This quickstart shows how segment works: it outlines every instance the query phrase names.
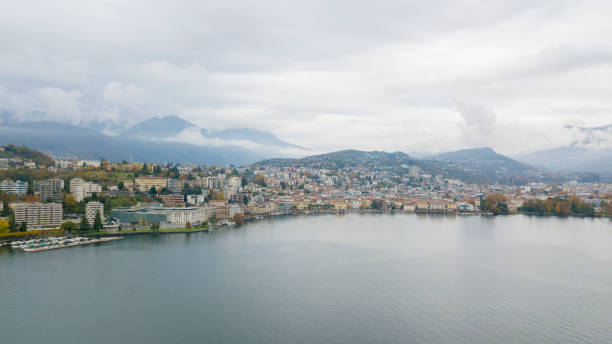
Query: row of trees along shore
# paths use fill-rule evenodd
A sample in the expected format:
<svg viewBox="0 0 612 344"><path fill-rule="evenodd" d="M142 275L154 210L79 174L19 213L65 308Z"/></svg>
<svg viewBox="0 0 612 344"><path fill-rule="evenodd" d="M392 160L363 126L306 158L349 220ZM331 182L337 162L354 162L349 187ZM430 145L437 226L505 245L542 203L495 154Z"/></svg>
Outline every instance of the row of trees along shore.
<svg viewBox="0 0 612 344"><path fill-rule="evenodd" d="M595 209L593 205L583 201L577 197L561 198L550 198L543 200L527 200L518 210L525 213L538 214L550 214L566 216L569 215L595 216ZM604 215L612 215L612 209L605 202L601 205L604 210Z"/></svg>

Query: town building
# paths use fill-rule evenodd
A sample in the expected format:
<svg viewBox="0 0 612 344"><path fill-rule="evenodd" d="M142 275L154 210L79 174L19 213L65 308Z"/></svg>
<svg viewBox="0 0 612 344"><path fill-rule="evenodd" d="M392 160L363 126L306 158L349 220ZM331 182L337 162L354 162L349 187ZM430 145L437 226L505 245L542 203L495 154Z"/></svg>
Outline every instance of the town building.
<svg viewBox="0 0 612 344"><path fill-rule="evenodd" d="M177 179L168 179L167 182L167 187L173 194L177 194L181 193L182 185L182 183Z"/></svg>
<svg viewBox="0 0 612 344"><path fill-rule="evenodd" d="M63 213L62 212L62 203L43 203L37 202L29 203L21 202L19 203L11 203L10 206L15 215L15 218L17 225L21 225L21 223L25 221L28 229L50 227L57 227L61 225Z"/></svg>
<svg viewBox="0 0 612 344"><path fill-rule="evenodd" d="M167 218L166 214L150 213L147 208L118 208L112 210L111 215L112 218L118 220L122 224L127 224L132 225L141 224L139 225L158 223L167 223Z"/></svg>
<svg viewBox="0 0 612 344"><path fill-rule="evenodd" d="M168 181L166 178L158 177L144 176L142 177L135 178L135 188L139 191L144 192L148 192L152 189L150 188L154 188L158 191L168 186Z"/></svg>
<svg viewBox="0 0 612 344"><path fill-rule="evenodd" d="M199 205L204 203L206 198L206 196L204 195L199 195L195 194L197 195L187 195L187 203L193 205Z"/></svg>
<svg viewBox="0 0 612 344"><path fill-rule="evenodd" d="M60 179L46 179L48 180L36 181L34 183L34 190L35 194L39 195L41 202L62 202L62 190L64 187L64 181Z"/></svg>
<svg viewBox="0 0 612 344"><path fill-rule="evenodd" d="M96 214L99 212L102 220L104 219L104 207L102 203L95 201L91 201L86 204L86 217L89 222L89 223L93 225Z"/></svg>
<svg viewBox="0 0 612 344"><path fill-rule="evenodd" d="M28 184L27 182L19 181L13 181L5 180L1 182L0 183L0 191L2 191L6 193L15 194L19 196L24 195L27 193L28 189Z"/></svg>
<svg viewBox="0 0 612 344"><path fill-rule="evenodd" d="M159 207L155 208L149 208L148 212L155 214L166 215L168 223L176 225L186 225L188 222L193 225L202 223L208 219L206 216L206 212L203 208L197 207L180 207L172 208Z"/></svg>
<svg viewBox="0 0 612 344"><path fill-rule="evenodd" d="M183 206L185 205L184 196L180 194L172 194L170 195L162 195L161 198L164 205L170 207Z"/></svg>
<svg viewBox="0 0 612 344"><path fill-rule="evenodd" d="M101 186L98 184L91 182L89 182L79 178L75 178L70 180L70 191L76 201L79 202L83 201L87 197L91 197L94 192L98 193L102 191Z"/></svg>

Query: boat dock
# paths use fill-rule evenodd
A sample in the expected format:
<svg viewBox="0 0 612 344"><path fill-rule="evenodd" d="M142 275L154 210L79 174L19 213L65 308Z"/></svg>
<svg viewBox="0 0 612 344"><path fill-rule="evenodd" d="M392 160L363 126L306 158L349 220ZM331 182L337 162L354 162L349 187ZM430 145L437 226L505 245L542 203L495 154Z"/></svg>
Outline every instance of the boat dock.
<svg viewBox="0 0 612 344"><path fill-rule="evenodd" d="M22 242L12 242L12 249L22 249L26 252L36 252L76 246L86 245L96 243L114 241L123 239L123 237L116 236L118 237L107 237L95 238L95 239L83 237L69 238L54 238L33 240Z"/></svg>

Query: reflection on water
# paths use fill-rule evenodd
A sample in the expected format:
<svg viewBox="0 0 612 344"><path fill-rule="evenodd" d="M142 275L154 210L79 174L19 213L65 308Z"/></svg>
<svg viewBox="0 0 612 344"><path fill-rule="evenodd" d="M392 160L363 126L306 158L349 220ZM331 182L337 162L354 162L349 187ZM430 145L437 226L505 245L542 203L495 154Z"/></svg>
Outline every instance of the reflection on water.
<svg viewBox="0 0 612 344"><path fill-rule="evenodd" d="M459 343L514 343L518 342L569 343L612 343L612 223L607 219L592 219L525 216L486 217L430 215L329 215L270 219L219 232L163 235L138 235L116 242L27 254L0 247L0 319L3 341L30 343L88 342L93 343L244 342L267 343L307 342L358 343L386 342Z"/></svg>

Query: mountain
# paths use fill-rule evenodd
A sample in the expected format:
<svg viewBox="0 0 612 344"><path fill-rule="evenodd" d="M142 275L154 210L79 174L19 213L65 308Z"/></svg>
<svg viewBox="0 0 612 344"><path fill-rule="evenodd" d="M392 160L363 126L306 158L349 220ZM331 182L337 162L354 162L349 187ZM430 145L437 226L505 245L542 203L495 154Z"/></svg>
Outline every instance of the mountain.
<svg viewBox="0 0 612 344"><path fill-rule="evenodd" d="M430 157L433 159L445 161L449 162L456 166L464 168L493 169L497 171L520 172L534 170L535 168L529 165L505 156L496 152L491 147L482 147L484 148L465 149L443 153Z"/></svg>
<svg viewBox="0 0 612 344"><path fill-rule="evenodd" d="M0 147L0 158L20 158L24 160L30 160L34 161L37 165L50 166L56 165L54 161L51 157L36 150L23 146L19 147L12 144L8 144L7 146Z"/></svg>
<svg viewBox="0 0 612 344"><path fill-rule="evenodd" d="M547 150L538 151L516 157L520 160L538 166L566 171L590 171L598 173L607 178L612 178L612 124L594 127L585 127L568 125L564 127L571 132L575 139L570 145Z"/></svg>
<svg viewBox="0 0 612 344"><path fill-rule="evenodd" d="M308 150L308 149L282 140L268 132L249 128L232 128L219 131L206 131L205 135L209 137L232 141L249 141L263 145L282 147L290 147L304 150Z"/></svg>
<svg viewBox="0 0 612 344"><path fill-rule="evenodd" d="M195 145L187 143L159 140L147 140L127 135L121 135L110 136L94 129L57 122L23 122L0 126L0 142L12 143L16 145L25 145L58 156L68 156L95 159L105 158L114 161L128 160L141 161L152 161L186 163L221 164L225 165L230 164L240 165L250 163L261 159L266 156L248 149L236 146L226 146L220 147Z"/></svg>
<svg viewBox="0 0 612 344"><path fill-rule="evenodd" d="M612 177L612 149L590 149L582 147L572 146L566 146L553 149L534 152L516 157L520 160L534 165L558 170L573 171L591 171L607 177Z"/></svg>
<svg viewBox="0 0 612 344"><path fill-rule="evenodd" d="M537 170L496 153L489 149L470 152L453 152L444 154L439 157L433 157L422 159L418 159L401 152L394 152L345 150L319 155L314 155L299 159L270 159L259 162L256 165L320 168L332 170L348 167L357 167L361 166L388 171L401 176L407 176L410 166L417 166L422 174L428 174L450 179L459 179L467 183L484 184L500 183L505 184L522 184L533 181L540 181L541 177L537 175ZM454 159L450 159L455 153L458 153Z"/></svg>
<svg viewBox="0 0 612 344"><path fill-rule="evenodd" d="M281 140L270 133L253 129L228 129L217 132L199 127L176 116L154 117L127 127L121 123L108 121L90 122L79 125L48 121L20 121L19 117L3 111L0 115L0 144L10 143L32 147L54 155L98 159L102 157L113 160L157 161L164 162L244 165L269 157L288 156L297 149L306 150L298 146ZM41 115L27 118L45 117ZM287 147L294 151L286 151Z"/></svg>
<svg viewBox="0 0 612 344"><path fill-rule="evenodd" d="M251 145L255 148L269 147L294 148L302 150L307 150L306 148L298 146L282 140L269 132L250 128L233 128L217 131L210 129L201 128L194 124L174 115L163 117L154 117L137 123L120 132L124 135L136 136L144 138L174 138L178 137L179 141L186 138L178 136L188 129L193 129L187 136L190 141L200 141L204 142L212 140L238 144L245 146Z"/></svg>
<svg viewBox="0 0 612 344"><path fill-rule="evenodd" d="M154 117L135 124L122 131L122 134L145 137L173 137L179 134L189 127L196 127L195 125L174 115L164 117Z"/></svg>
<svg viewBox="0 0 612 344"><path fill-rule="evenodd" d="M394 153L390 153L379 151L373 151L369 152L356 150L342 150L334 152L318 155L308 156L300 159L286 158L280 158L270 159L258 162L256 165L266 165L321 168L326 169L332 169L342 168L346 166L357 166L362 165L387 167L404 165L416 163L416 160L404 153L398 152Z"/></svg>

